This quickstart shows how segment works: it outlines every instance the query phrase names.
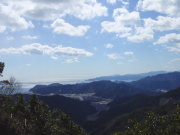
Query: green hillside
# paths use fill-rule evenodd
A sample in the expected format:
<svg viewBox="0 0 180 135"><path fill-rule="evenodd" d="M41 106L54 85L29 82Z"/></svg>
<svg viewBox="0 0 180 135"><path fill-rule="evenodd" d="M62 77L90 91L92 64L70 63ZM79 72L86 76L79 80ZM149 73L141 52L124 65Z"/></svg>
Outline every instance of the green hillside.
<svg viewBox="0 0 180 135"><path fill-rule="evenodd" d="M5 135L86 135L86 132L78 125L73 122L68 115L59 110L52 110L52 111L48 109L48 106L41 101L34 95L32 95L30 99L27 101L24 100L23 95L18 95L15 99L11 96L0 95L0 134Z"/></svg>
<svg viewBox="0 0 180 135"><path fill-rule="evenodd" d="M140 95L129 98L122 100L117 99L113 101L113 102L109 104L110 108L108 111L105 111L99 114L99 118L95 121L87 122L85 126L88 131L93 135L108 135L114 132L127 130L126 129L129 124L128 121L130 119L137 121L143 121L148 113L152 112L158 115L167 115L173 113L177 108L180 104L180 88L177 88L166 93L158 96L154 96ZM177 112L179 117L178 121L179 119L180 121L180 113L179 111Z"/></svg>

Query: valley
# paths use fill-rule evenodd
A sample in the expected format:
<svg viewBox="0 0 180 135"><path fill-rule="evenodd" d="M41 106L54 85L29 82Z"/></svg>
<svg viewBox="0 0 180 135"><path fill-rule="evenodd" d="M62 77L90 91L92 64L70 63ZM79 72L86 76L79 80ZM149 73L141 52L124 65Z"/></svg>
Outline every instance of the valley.
<svg viewBox="0 0 180 135"><path fill-rule="evenodd" d="M180 135L180 0L0 0L0 135Z"/></svg>
<svg viewBox="0 0 180 135"><path fill-rule="evenodd" d="M168 73L160 74L146 77L136 81L128 82L100 81L91 82L87 83L73 84L62 84L38 85L31 89L31 92L39 94L39 98L50 106L61 108L66 113L70 115L74 121L78 123L93 135L108 135L119 130L123 130L129 118L141 120L141 116L151 110L157 111L158 113L162 111L158 110L161 108L164 112L169 112L168 107L176 108L174 107L179 104L180 100L180 91L178 87L180 87L180 72L170 72ZM83 112L86 110L84 106L78 105L80 103L87 104L88 108L88 112ZM72 100L77 102L76 105L68 104L66 103ZM58 101L60 97L66 98L66 100ZM75 107L78 113L71 108ZM56 97L57 101L52 100ZM65 106L62 105L62 101L63 103ZM52 101L50 103L50 98Z"/></svg>

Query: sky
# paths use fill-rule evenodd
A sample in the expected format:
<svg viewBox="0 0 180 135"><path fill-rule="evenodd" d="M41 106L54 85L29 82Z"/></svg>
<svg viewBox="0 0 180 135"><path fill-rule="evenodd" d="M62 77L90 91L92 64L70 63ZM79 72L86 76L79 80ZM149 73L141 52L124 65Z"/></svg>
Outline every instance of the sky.
<svg viewBox="0 0 180 135"><path fill-rule="evenodd" d="M174 71L180 70L180 0L0 0L0 61L5 62L5 67L2 80L13 76L21 82L29 82L58 81L84 79L100 76L120 74L133 74L159 70Z"/></svg>

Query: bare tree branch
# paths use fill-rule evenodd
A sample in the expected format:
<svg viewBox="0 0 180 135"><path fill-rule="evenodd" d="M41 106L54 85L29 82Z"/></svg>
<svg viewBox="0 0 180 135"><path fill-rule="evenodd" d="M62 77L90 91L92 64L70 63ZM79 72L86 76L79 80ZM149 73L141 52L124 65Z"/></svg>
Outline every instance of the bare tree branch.
<svg viewBox="0 0 180 135"><path fill-rule="evenodd" d="M9 80L1 81L0 92L1 94L10 95L14 93L19 89L21 88L21 86L19 82L14 78L16 77L10 77L10 79Z"/></svg>

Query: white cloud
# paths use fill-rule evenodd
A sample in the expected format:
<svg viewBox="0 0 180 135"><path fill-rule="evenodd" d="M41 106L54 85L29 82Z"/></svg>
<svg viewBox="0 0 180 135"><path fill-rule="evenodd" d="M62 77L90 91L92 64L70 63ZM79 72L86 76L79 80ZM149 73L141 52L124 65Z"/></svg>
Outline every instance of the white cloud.
<svg viewBox="0 0 180 135"><path fill-rule="evenodd" d="M129 0L120 0L121 3L126 6L127 5L129 5Z"/></svg>
<svg viewBox="0 0 180 135"><path fill-rule="evenodd" d="M14 54L31 55L35 55L33 54L40 55L45 55L49 56L54 59L54 58L58 59L59 57L63 56L67 57L65 56L77 57L84 56L88 57L93 55L92 53L87 51L83 49L74 48L70 47L63 47L59 45L60 46L52 47L48 45L44 45L37 43L32 43L34 44L26 45L25 45L19 48L4 48L0 49L0 54Z"/></svg>
<svg viewBox="0 0 180 135"><path fill-rule="evenodd" d="M118 1L116 0L105 0L108 2L106 3L114 4Z"/></svg>
<svg viewBox="0 0 180 135"><path fill-rule="evenodd" d="M66 22L62 19L58 19L54 21L51 25L51 28L52 26L54 32L60 34L64 34L72 36L81 36L85 35L85 34L88 30L90 27L90 26L85 25L81 25L76 27Z"/></svg>
<svg viewBox="0 0 180 135"><path fill-rule="evenodd" d="M154 31L165 31L176 30L180 29L180 17L171 17L165 16L167 17L161 16L159 16L155 19L157 20L150 19L152 18L143 19L144 26L135 26L134 29L134 34L133 32L130 34L125 35L124 37L127 37L127 41L128 40L132 42L138 43L148 41L153 39L154 37Z"/></svg>
<svg viewBox="0 0 180 135"><path fill-rule="evenodd" d="M121 38L127 38L129 41L138 43L146 41L153 39L153 31L151 28L147 27L148 28L140 27L139 27L141 20L139 13L140 12L132 11L134 12L129 12L127 9L123 8L117 8L119 9L115 9L113 13L114 22L106 21L102 22L101 24L102 28L101 32L115 33L116 35L117 36Z"/></svg>
<svg viewBox="0 0 180 135"><path fill-rule="evenodd" d="M55 19L64 17L68 15L70 15L83 20L86 19L92 19L96 17L107 16L108 14L108 9L100 3L95 0L78 0L80 1L72 0L4 0L0 2L0 32L4 32L4 31L9 29L13 31L26 29L34 27L34 26L30 20L52 21L56 20Z"/></svg>
<svg viewBox="0 0 180 135"><path fill-rule="evenodd" d="M31 22L32 21L28 21L20 15L19 14L16 10L13 10L11 6L3 5L5 4L0 3L0 19L1 17L0 22L0 32L4 32L4 31L9 29L9 30L13 31L26 29L31 28L35 27L34 26Z"/></svg>
<svg viewBox="0 0 180 135"><path fill-rule="evenodd" d="M124 51L124 55L134 55L134 52L130 51L126 51L125 53Z"/></svg>
<svg viewBox="0 0 180 135"><path fill-rule="evenodd" d="M69 12L72 12L69 14L73 15L78 18L83 19L81 20L88 19L92 19L96 17L105 16L107 16L108 15L107 10L107 8L103 6L102 5L102 4L96 2L96 0L83 0L85 1L78 6L76 8L74 5L70 7L69 8L70 11L71 9L73 10ZM76 0L74 1L77 2Z"/></svg>
<svg viewBox="0 0 180 135"><path fill-rule="evenodd" d="M166 44L166 46L165 46L169 51L173 52L180 53L180 34L172 33L168 34L166 34L166 35L159 38L158 41L157 41L153 44L157 45L162 44Z"/></svg>
<svg viewBox="0 0 180 135"><path fill-rule="evenodd" d="M122 23L116 22L103 21L101 24L102 29L101 32L115 33L117 36L124 37L124 35L129 35L132 30L132 28L130 27L126 27L121 24Z"/></svg>
<svg viewBox="0 0 180 135"><path fill-rule="evenodd" d="M102 16L106 16L107 14L107 8L100 3L95 0L78 0L80 1L74 0L28 0L24 1L14 0L10 0L6 2L7 5L12 7L12 9L17 10L19 10L22 15L27 17L31 19L47 21L48 20L54 20L54 19L68 15L71 15L81 19L91 19L95 17Z"/></svg>
<svg viewBox="0 0 180 135"><path fill-rule="evenodd" d="M153 39L154 35L153 37L153 32L151 28L145 27L146 28L142 27L136 27L135 30L135 34L130 35L126 38L130 41L133 42L138 43L146 41Z"/></svg>
<svg viewBox="0 0 180 135"><path fill-rule="evenodd" d="M125 8L116 8L118 9L114 9L113 13L113 17L116 23L117 22L118 22L123 25L130 25L137 24L140 20L139 12L133 11L134 12L130 12Z"/></svg>
<svg viewBox="0 0 180 135"><path fill-rule="evenodd" d="M38 36L27 35L23 35L25 36L22 36L22 38L27 39L38 39Z"/></svg>
<svg viewBox="0 0 180 135"><path fill-rule="evenodd" d="M113 13L113 17L114 21L103 21L101 24L101 28L102 26L101 32L115 33L117 37L124 38L126 38L128 41L136 43L139 43L152 40L154 39L154 33L157 31L166 31L179 30L180 28L180 17L174 16L159 16L155 19L149 18L141 19L138 11L129 11L124 7L122 8L120 8L114 9ZM146 2L150 4L151 3L156 4L155 1L157 0L152 1L148 0L140 0L139 3L138 8L141 9L140 6L143 2L145 4ZM158 0L157 3L160 1L162 2L162 0Z"/></svg>
<svg viewBox="0 0 180 135"><path fill-rule="evenodd" d="M110 44L106 44L105 47L109 49L114 47L114 45Z"/></svg>
<svg viewBox="0 0 180 135"><path fill-rule="evenodd" d="M79 62L79 59L77 58L73 58L65 60L65 63L72 64L70 63L75 63Z"/></svg>
<svg viewBox="0 0 180 135"><path fill-rule="evenodd" d="M114 21L113 22L111 21L104 21L101 23L102 29L101 31L103 32L116 33L117 35L117 36L121 37L125 37L129 35L130 35L130 34L132 30L132 26L137 25L135 24L139 23L140 19L139 12L133 11L134 12L130 12L125 8L116 8L118 9L114 9L113 13L113 17Z"/></svg>
<svg viewBox="0 0 180 135"><path fill-rule="evenodd" d="M120 33L129 32L131 31L131 27L129 26L137 24L140 20L139 12L133 11L134 12L129 12L127 9L123 8L116 8L118 9L114 9L113 13L113 17L114 21L113 22L107 21L102 22L101 24L102 28L102 32L113 32L118 34Z"/></svg>
<svg viewBox="0 0 180 135"><path fill-rule="evenodd" d="M157 41L153 44L157 44L155 45L160 44L167 44L171 43L172 44L176 43L180 43L180 34L172 33L168 34L166 34L166 35L159 38L158 41Z"/></svg>
<svg viewBox="0 0 180 135"><path fill-rule="evenodd" d="M106 0L106 2L111 4L115 4L119 1L120 2L124 5L125 5L125 6L129 4L128 0Z"/></svg>
<svg viewBox="0 0 180 135"><path fill-rule="evenodd" d="M60 58L57 56L52 56L50 57L54 60L58 60Z"/></svg>
<svg viewBox="0 0 180 135"><path fill-rule="evenodd" d="M180 53L180 46L167 46L166 48L171 52Z"/></svg>
<svg viewBox="0 0 180 135"><path fill-rule="evenodd" d="M146 11L155 11L161 13L166 14L170 16L180 16L180 0L139 0L138 5L137 3L137 7L139 10Z"/></svg>
<svg viewBox="0 0 180 135"><path fill-rule="evenodd" d="M154 20L150 18L144 19L144 23L145 27L148 27L154 29L152 30L164 31L173 30L180 29L180 17L175 17L177 18L173 17L171 17L165 16L167 17L163 16L158 16L156 20Z"/></svg>
<svg viewBox="0 0 180 135"><path fill-rule="evenodd" d="M119 54L115 53L111 53L113 54L107 54L107 57L110 59L116 60L121 58L120 57Z"/></svg>

